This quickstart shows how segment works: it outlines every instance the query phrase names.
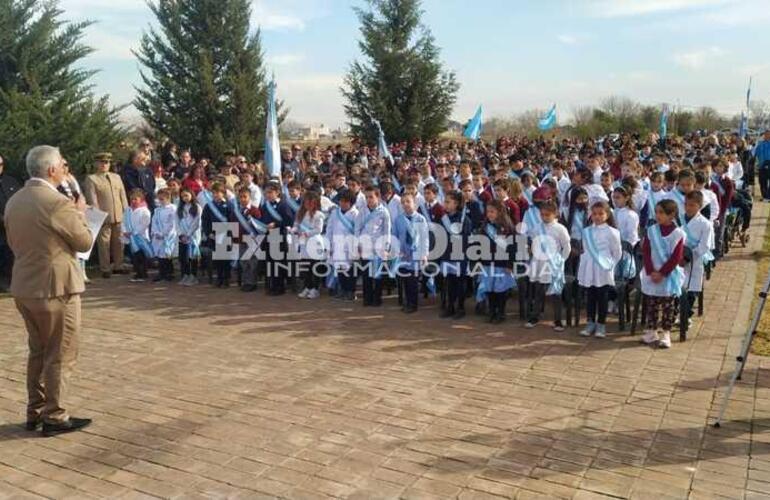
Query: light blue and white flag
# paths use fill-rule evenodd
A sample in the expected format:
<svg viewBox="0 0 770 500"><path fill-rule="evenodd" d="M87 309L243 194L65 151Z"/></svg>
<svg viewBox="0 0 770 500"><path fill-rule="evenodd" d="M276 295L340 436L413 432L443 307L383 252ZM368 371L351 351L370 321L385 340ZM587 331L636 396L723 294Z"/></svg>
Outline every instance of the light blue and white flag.
<svg viewBox="0 0 770 500"><path fill-rule="evenodd" d="M741 117L739 131L739 135L741 139L745 139L746 136L748 131L748 118L745 112L741 112Z"/></svg>
<svg viewBox="0 0 770 500"><path fill-rule="evenodd" d="M661 117L660 115L659 133L661 140L667 136L667 126L669 114L669 108L668 104L664 104L662 108Z"/></svg>
<svg viewBox="0 0 770 500"><path fill-rule="evenodd" d="M265 163L267 171L270 177L281 179L281 158L275 97L276 85L274 79L269 83L268 90L268 107L266 131L265 142Z"/></svg>
<svg viewBox="0 0 770 500"><path fill-rule="evenodd" d="M557 118L556 108L556 104L553 105L543 118L539 120L538 125L539 130L543 131L547 131L551 129L555 126Z"/></svg>
<svg viewBox="0 0 770 500"><path fill-rule="evenodd" d="M394 159L388 147L384 132L381 125L379 121L375 119L372 120L378 131L378 143L379 157L389 160L390 164L394 166Z"/></svg>
<svg viewBox="0 0 770 500"><path fill-rule="evenodd" d="M748 111L750 103L751 88L752 82L752 78L750 75L750 78L747 92L746 99L746 108Z"/></svg>
<svg viewBox="0 0 770 500"><path fill-rule="evenodd" d="M474 116L470 121L467 126L464 132L464 137L475 141L479 140L482 131L483 123L483 109L480 104Z"/></svg>

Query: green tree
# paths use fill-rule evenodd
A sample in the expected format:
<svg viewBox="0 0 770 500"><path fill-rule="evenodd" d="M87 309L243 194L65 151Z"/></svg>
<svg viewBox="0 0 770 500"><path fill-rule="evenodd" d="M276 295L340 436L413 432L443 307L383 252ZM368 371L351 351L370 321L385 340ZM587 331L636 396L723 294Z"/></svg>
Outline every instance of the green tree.
<svg viewBox="0 0 770 500"><path fill-rule="evenodd" d="M218 158L228 150L255 157L263 145L266 115L267 83L263 60L260 30L250 33L250 0L156 0L149 5L158 22L158 28L145 32L136 55L143 68L141 72L143 87L137 88L138 95L135 104L147 122L173 141L196 152Z"/></svg>
<svg viewBox="0 0 770 500"><path fill-rule="evenodd" d="M25 154L33 146L43 144L58 146L76 173L83 174L91 164L91 158L96 151L115 148L125 133L119 125L119 108L110 107L106 97L95 97L88 82L95 72L75 67L92 50L81 42L84 29L90 25L88 21L70 22L63 20L57 1L29 0L0 0L0 151L14 174L23 175Z"/></svg>
<svg viewBox="0 0 770 500"><path fill-rule="evenodd" d="M353 62L341 90L346 103L345 110L353 136L373 142L377 139L377 131L371 120L379 120L388 139L395 142L416 139L432 139L445 131L454 105L459 86L453 72L444 70L439 58L440 52L431 33L421 22L422 13L420 0L368 0L369 9L354 8L361 24L359 47L366 61Z"/></svg>

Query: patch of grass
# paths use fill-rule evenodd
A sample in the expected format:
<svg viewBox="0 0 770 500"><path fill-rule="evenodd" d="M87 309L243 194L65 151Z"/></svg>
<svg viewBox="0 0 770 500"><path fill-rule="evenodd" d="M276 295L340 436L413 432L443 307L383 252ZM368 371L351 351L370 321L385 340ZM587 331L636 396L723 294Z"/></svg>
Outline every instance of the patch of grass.
<svg viewBox="0 0 770 500"><path fill-rule="evenodd" d="M766 227L763 239L762 251L755 252L754 256L757 260L757 279L755 285L755 296L752 307L752 315L754 312L758 301L757 297L766 280L770 271L770 224ZM770 356L770 303L767 303L763 311L757 329L757 334L752 343L751 353L762 356Z"/></svg>

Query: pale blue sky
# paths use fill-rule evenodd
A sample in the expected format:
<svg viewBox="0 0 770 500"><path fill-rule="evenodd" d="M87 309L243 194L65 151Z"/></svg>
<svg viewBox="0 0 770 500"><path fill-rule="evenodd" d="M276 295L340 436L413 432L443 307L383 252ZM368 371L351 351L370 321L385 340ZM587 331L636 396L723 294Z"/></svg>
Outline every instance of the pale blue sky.
<svg viewBox="0 0 770 500"><path fill-rule="evenodd" d="M506 116L532 108L544 109L557 102L561 121L568 119L574 106L594 104L607 95L625 95L647 104L678 101L685 106L710 105L727 114L740 112L749 75L754 75L753 97L770 102L770 10L767 0L423 0L424 22L432 29L447 67L456 71L461 87L454 115L458 120L467 121L479 104L484 104L486 116ZM347 67L358 55L358 25L351 6L364 4L363 0L253 0L254 22L262 26L264 51L270 68L276 74L279 96L291 107L290 118L301 122L340 125L345 121L339 89ZM133 85L139 81L139 68L130 51L137 46L141 32L153 21L144 0L60 0L67 17L97 21L87 32L86 42L98 50L84 62L89 68L101 70L95 79L97 92L109 94L113 104L129 103L134 97ZM132 108L126 115L137 116Z"/></svg>

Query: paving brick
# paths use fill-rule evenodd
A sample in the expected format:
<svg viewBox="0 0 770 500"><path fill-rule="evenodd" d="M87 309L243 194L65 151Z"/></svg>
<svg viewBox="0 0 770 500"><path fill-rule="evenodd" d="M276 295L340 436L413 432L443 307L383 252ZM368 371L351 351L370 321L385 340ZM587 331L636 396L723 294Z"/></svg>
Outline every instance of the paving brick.
<svg viewBox="0 0 770 500"><path fill-rule="evenodd" d="M26 332L11 299L0 300L0 498L294 498L535 499L769 499L770 487L770 360L750 355L744 377L733 394L723 427L715 430L708 425L716 414L749 318L757 266L752 256L759 248L770 205L757 202L751 242L747 248L734 247L706 285L704 318L696 317L688 342L665 351L646 348L611 324L609 339L582 339L573 330L557 335L545 327L527 330L512 316L504 326L491 326L471 317L458 323L438 323L436 305L429 299L418 313L405 319L391 298L376 312L323 299L312 303L291 297L272 298L201 286L189 288L130 283L123 277L95 281L83 298L83 332L80 358L68 402L74 413L96 418L88 431L45 440L23 431Z"/></svg>

